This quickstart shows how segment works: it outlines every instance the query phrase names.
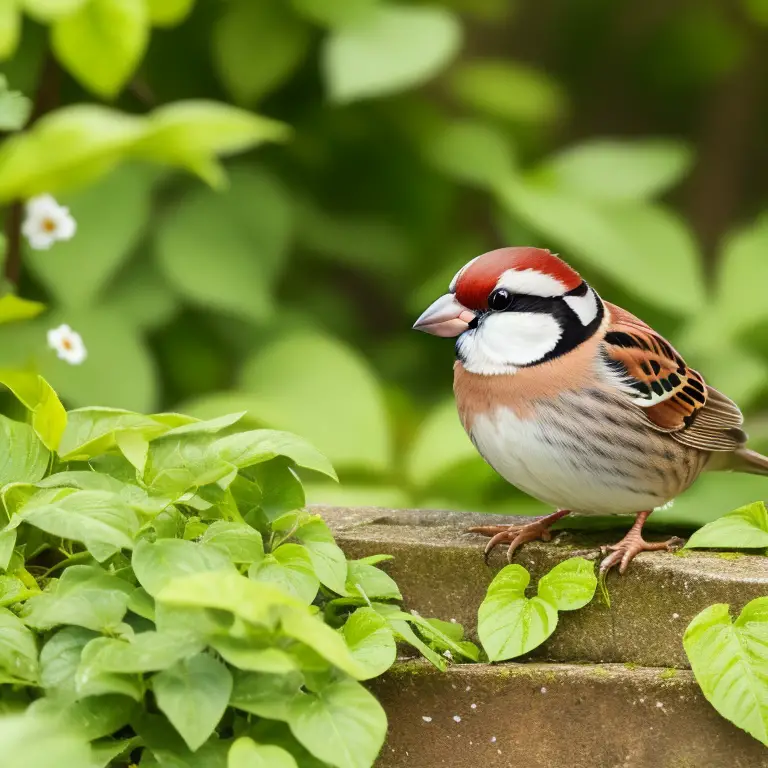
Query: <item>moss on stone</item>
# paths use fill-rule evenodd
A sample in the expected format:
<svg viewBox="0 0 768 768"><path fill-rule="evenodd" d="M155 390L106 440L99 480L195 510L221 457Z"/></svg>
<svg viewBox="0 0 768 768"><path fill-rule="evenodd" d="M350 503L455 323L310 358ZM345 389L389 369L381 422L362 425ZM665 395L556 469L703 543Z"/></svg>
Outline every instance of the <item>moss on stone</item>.
<svg viewBox="0 0 768 768"><path fill-rule="evenodd" d="M678 670L674 668L666 668L659 673L659 678L663 680L667 680L675 678L678 674Z"/></svg>

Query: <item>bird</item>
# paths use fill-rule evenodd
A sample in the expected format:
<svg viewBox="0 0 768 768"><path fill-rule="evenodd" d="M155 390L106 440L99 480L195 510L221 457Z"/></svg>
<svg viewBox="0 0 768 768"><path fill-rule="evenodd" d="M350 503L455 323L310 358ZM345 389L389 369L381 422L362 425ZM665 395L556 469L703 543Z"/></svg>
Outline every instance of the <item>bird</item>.
<svg viewBox="0 0 768 768"><path fill-rule="evenodd" d="M435 336L456 338L453 388L460 421L479 454L503 479L557 511L524 525L476 526L468 530L490 537L485 550L485 559L498 544L506 543L508 562L521 544L538 539L551 540L551 525L568 514L635 515L634 524L619 542L602 548L601 575L618 565L621 575L636 556L644 551L673 550L682 543L677 537L661 542L645 540L642 527L651 513L679 496L705 471L735 471L768 476L768 457L747 448L741 410L733 401L707 383L662 335L627 310L603 300L578 272L550 250L534 247L504 247L484 253L465 264L451 281L448 292L426 309L412 327Z"/></svg>

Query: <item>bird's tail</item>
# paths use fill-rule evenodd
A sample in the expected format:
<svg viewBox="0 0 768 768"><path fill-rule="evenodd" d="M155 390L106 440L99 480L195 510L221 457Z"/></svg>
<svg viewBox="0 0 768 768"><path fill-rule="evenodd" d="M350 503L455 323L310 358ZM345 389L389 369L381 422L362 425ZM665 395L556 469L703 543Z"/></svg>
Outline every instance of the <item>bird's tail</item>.
<svg viewBox="0 0 768 768"><path fill-rule="evenodd" d="M734 471L760 475L768 476L768 457L747 448L739 448L731 454L732 460L729 468Z"/></svg>

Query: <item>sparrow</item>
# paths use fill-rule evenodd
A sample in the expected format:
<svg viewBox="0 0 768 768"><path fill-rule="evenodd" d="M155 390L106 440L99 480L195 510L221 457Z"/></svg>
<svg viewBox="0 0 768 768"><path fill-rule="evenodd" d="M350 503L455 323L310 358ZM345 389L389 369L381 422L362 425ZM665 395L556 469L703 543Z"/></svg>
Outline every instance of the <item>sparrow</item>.
<svg viewBox="0 0 768 768"><path fill-rule="evenodd" d="M508 543L508 561L519 546L535 539L551 540L550 525L570 513L584 515L635 514L636 520L622 541L603 548L602 574L618 564L622 574L637 553L675 548L680 539L649 543L643 537L643 526L651 512L679 496L705 471L722 470L768 475L768 458L745 447L747 436L742 428L743 417L737 405L706 382L659 333L627 311L604 300L569 265L548 250L532 247L505 247L485 253L469 261L453 278L448 293L435 301L418 319L413 328L441 337L455 337L454 392L460 421L482 458L508 482L558 511L525 525L475 527L468 530L489 536L485 557L500 543Z"/></svg>

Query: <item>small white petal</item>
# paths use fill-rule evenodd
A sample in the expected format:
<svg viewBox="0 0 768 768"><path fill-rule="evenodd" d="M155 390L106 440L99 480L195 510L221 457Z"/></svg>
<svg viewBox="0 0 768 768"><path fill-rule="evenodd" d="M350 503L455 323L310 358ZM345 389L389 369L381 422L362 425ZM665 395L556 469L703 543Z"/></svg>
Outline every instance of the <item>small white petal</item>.
<svg viewBox="0 0 768 768"><path fill-rule="evenodd" d="M422 716L422 720L427 723L433 722L432 721L432 717L428 716Z"/></svg>
<svg viewBox="0 0 768 768"><path fill-rule="evenodd" d="M457 715L453 715L453 720L457 723L461 722L461 717Z"/></svg>

